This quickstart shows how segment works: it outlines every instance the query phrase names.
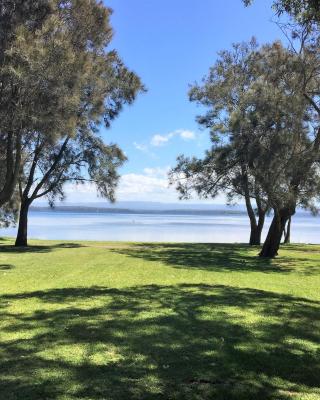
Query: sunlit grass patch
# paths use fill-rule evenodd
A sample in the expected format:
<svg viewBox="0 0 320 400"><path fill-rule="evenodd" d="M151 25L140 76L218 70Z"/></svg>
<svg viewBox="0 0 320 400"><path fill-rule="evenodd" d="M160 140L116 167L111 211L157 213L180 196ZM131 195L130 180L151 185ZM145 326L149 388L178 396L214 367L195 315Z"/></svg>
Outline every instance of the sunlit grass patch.
<svg viewBox="0 0 320 400"><path fill-rule="evenodd" d="M278 258L269 262L259 260L256 256L258 249L240 245L181 244L119 244L91 242L64 245L57 242L33 242L30 250L17 252L8 240L1 245L0 263L13 265L9 274L0 269L0 342L0 397L10 400L77 399L149 399L195 400L228 399L264 399L295 400L320 399L320 298L319 247L295 245L285 247Z"/></svg>

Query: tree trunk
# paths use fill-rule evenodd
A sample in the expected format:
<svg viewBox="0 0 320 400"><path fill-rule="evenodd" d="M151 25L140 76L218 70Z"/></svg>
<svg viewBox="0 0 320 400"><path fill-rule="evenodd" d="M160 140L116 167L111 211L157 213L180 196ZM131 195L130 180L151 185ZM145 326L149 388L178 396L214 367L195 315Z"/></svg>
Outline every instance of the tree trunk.
<svg viewBox="0 0 320 400"><path fill-rule="evenodd" d="M245 200L247 212L250 222L250 234L249 245L260 245L261 241L261 234L263 226L263 222L260 217L260 213L259 216L259 221L257 224L256 216L253 207L252 207L250 195L248 187L247 175L245 173L244 175L244 182ZM261 227L261 223L262 221L262 225Z"/></svg>
<svg viewBox="0 0 320 400"><path fill-rule="evenodd" d="M252 245L260 245L261 241L261 231L259 231L258 226L252 226L251 224L250 238L249 243L250 247Z"/></svg>
<svg viewBox="0 0 320 400"><path fill-rule="evenodd" d="M266 211L262 210L264 209L259 209L258 212L259 216L258 217L258 223L257 223L255 214L253 213L248 213L250 221L250 238L249 245L260 245L261 243L261 237L264 224Z"/></svg>
<svg viewBox="0 0 320 400"><path fill-rule="evenodd" d="M263 226L263 224L259 224L259 223L257 224L252 224L250 225L251 229L250 234L250 238L249 245L260 245L261 243L261 237Z"/></svg>
<svg viewBox="0 0 320 400"><path fill-rule="evenodd" d="M291 213L286 209L281 210L274 210L274 216L268 232L268 234L261 251L259 256L265 258L274 258L278 253L284 229L287 222L293 213Z"/></svg>
<svg viewBox="0 0 320 400"><path fill-rule="evenodd" d="M14 133L10 132L6 140L7 142L7 149L5 158L4 162L6 170L6 173L4 177L4 182L1 182L3 185L0 191L0 207L9 201L12 197L17 184L18 179L19 175L21 160L21 134L16 134L16 142L14 142Z"/></svg>
<svg viewBox="0 0 320 400"><path fill-rule="evenodd" d="M250 245L260 245L261 243L261 239L262 231L264 226L266 210L259 209L259 211L258 224L255 224L255 227L251 226Z"/></svg>
<svg viewBox="0 0 320 400"><path fill-rule="evenodd" d="M28 244L27 238L28 232L28 218L29 204L24 202L22 202L20 210L19 219L19 223L17 235L15 243L16 248L17 247L26 247Z"/></svg>
<svg viewBox="0 0 320 400"><path fill-rule="evenodd" d="M288 220L287 225L285 230L284 243L286 244L290 244L291 228L291 215Z"/></svg>

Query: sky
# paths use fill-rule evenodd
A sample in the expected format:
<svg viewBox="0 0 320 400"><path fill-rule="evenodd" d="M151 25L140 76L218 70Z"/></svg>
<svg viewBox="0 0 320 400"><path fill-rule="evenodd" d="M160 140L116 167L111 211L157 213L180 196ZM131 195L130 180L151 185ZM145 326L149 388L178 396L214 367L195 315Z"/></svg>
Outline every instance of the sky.
<svg viewBox="0 0 320 400"><path fill-rule="evenodd" d="M114 30L114 37L110 47L116 49L127 66L139 75L147 89L146 93L140 94L134 104L124 108L122 112L109 129L101 128L101 135L107 143L117 143L128 157L128 161L121 170L121 178L117 195L118 200L177 202L178 196L174 189L168 187L167 172L175 163L176 157L180 154L202 156L210 144L208 132L199 128L195 120L196 116L203 111L196 105L188 101L188 91L189 85L200 81L214 63L220 50L229 49L233 43L250 40L254 35L260 44L284 38L274 21L275 19L271 7L272 0L256 0L251 7L245 8L240 0L105 0L105 4L113 9L111 23ZM67 187L67 200L73 202L102 201L96 197L94 188L89 185L84 185L77 189L72 186ZM219 204L225 201L222 195L212 201Z"/></svg>

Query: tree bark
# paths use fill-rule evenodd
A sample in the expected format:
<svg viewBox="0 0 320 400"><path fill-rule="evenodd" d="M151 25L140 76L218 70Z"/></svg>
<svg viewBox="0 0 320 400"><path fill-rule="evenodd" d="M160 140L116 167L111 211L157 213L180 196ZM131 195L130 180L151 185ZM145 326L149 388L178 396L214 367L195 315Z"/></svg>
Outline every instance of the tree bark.
<svg viewBox="0 0 320 400"><path fill-rule="evenodd" d="M295 212L291 212L287 209L283 209L281 210L274 210L274 216L268 232L267 237L265 241L259 256L265 258L273 258L277 255L280 246L281 240L285 226L288 220Z"/></svg>
<svg viewBox="0 0 320 400"><path fill-rule="evenodd" d="M8 134L6 141L6 154L5 158L6 172L4 179L3 185L0 191L0 207L7 203L11 199L18 181L18 179L21 163L21 135L20 133L16 135L16 143L14 140L14 135L12 132Z"/></svg>
<svg viewBox="0 0 320 400"><path fill-rule="evenodd" d="M264 224L266 211L262 210L259 210L258 223L256 223L256 219L254 220L255 224L250 223L251 230L250 235L250 240L249 244L252 245L260 245L261 243L261 237ZM251 223L251 218L250 221Z"/></svg>
<svg viewBox="0 0 320 400"><path fill-rule="evenodd" d="M251 199L248 184L248 177L246 173L243 174L244 194L247 213L250 221L250 234L249 245L260 245L261 241L261 235L263 227L264 219L264 215L265 213L260 213L261 210L259 208L259 220L257 224L257 222L255 213L251 203ZM263 214L263 219L262 217L261 219L262 215Z"/></svg>
<svg viewBox="0 0 320 400"><path fill-rule="evenodd" d="M261 237L263 225L262 226L258 224L252 224L251 222L250 227L250 236L249 245L260 245L261 243Z"/></svg>
<svg viewBox="0 0 320 400"><path fill-rule="evenodd" d="M19 219L19 224L15 244L16 247L26 247L28 244L28 213L30 204L27 202L22 201L20 210Z"/></svg>
<svg viewBox="0 0 320 400"><path fill-rule="evenodd" d="M264 224L266 211L261 207L258 207L258 224L257 221L256 216L253 208L251 202L251 201L248 190L247 192L246 190L245 195L246 207L248 216L250 220L250 234L249 245L260 245L261 243L261 236Z"/></svg>
<svg viewBox="0 0 320 400"><path fill-rule="evenodd" d="M286 244L290 244L291 228L291 215L288 220L287 225L284 232L285 232L284 239L284 243Z"/></svg>
<svg viewBox="0 0 320 400"><path fill-rule="evenodd" d="M27 182L23 191L21 187L21 183L19 183L20 191L21 204L20 209L18 230L15 243L16 247L28 247L28 214L29 208L32 203L35 199L43 196L47 194L52 190L51 186L47 189L42 192L43 193L38 193L48 181L51 175L57 166L63 155L70 139L69 135L64 141L61 147L59 152L55 158L49 169L44 173L42 178L36 186L30 196L30 191L32 186L35 182L34 177L37 165L38 159L44 144L39 141L38 142L34 151L34 155Z"/></svg>

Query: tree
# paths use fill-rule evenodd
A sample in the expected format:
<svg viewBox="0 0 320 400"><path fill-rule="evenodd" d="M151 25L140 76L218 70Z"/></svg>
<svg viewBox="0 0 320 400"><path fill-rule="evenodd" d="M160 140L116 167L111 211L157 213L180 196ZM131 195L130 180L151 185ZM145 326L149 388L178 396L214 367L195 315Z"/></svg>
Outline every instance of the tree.
<svg viewBox="0 0 320 400"><path fill-rule="evenodd" d="M298 160L299 170L294 178L291 189L295 188L294 200L288 209L294 209L302 190L306 190L304 194L300 199L302 206L310 207L314 209L311 198L317 195L316 191L318 175L317 166L319 160L320 142L320 96L320 37L319 33L320 11L320 4L318 0L274 0L273 6L278 16L286 12L291 18L290 23L279 24L289 42L290 45L285 62L278 66L282 72L282 85L293 88L292 92L293 96L306 99L310 107L309 113L310 117L309 126L313 123L312 127L313 131L309 138L310 142L303 152L303 159ZM272 233L266 242L261 254L265 256L273 256L277 253L276 246L271 246ZM311 170L315 172L314 179L308 179ZM271 228L275 227L280 224L275 221ZM250 4L251 0L245 0L246 5ZM307 181L309 182L309 187L304 186ZM282 216L277 219L281 220ZM268 242L270 246L268 250ZM274 235L279 236L278 233Z"/></svg>
<svg viewBox="0 0 320 400"><path fill-rule="evenodd" d="M205 198L214 197L220 192L226 193L229 203L238 198L244 198L251 228L249 244L254 245L260 244L262 231L266 214L269 208L267 200L258 182L250 170L248 155L248 147L244 140L241 144L237 137L246 137L246 131L234 129L234 114L246 112L242 107L242 96L250 86L252 81L257 79L254 66L257 47L257 42L253 38L250 43L234 44L232 51L223 51L219 53L219 58L210 71L208 76L204 78L201 85L195 84L189 92L190 99L210 109L205 114L197 118L200 125L210 129L211 134L212 146L203 159L189 158L182 156L178 158L177 166L170 172L170 182L175 185L182 198L188 198L193 193ZM252 202L256 202L256 207L253 206Z"/></svg>
<svg viewBox="0 0 320 400"><path fill-rule="evenodd" d="M0 147L1 151L0 168L3 179L0 185L0 206L10 199L15 189L18 179L23 156L23 148L28 145L27 140L34 140L40 132L54 143L66 135L75 135L79 121L78 113L84 100L86 83L90 74L95 73L94 68L105 68L105 77L100 73L100 79L106 79L109 70L120 68L124 74L124 68L115 51L107 52L112 36L112 31L109 21L111 11L100 2L93 0L8 0L0 5L0 15ZM117 114L122 103L114 94L115 101L109 99L112 103L107 110L107 121ZM128 97L134 97L131 85L138 77L126 70L126 80ZM111 78L107 84L112 87L113 83ZM88 86L87 96L92 88ZM98 103L94 106L98 109Z"/></svg>
<svg viewBox="0 0 320 400"><path fill-rule="evenodd" d="M203 159L192 158L181 156L178 157L177 164L169 173L170 183L175 185L181 199L188 199L194 194L202 198L214 198L220 193L225 193L229 204L239 199L244 199L248 216L250 221L250 232L249 245L259 245L261 242L261 236L266 214L268 211L268 204L261 191L259 186L255 180L250 174L244 163L237 159L236 152L231 144L218 146L214 145L211 150L207 151Z"/></svg>
<svg viewBox="0 0 320 400"><path fill-rule="evenodd" d="M218 191L223 190L232 195L244 195L253 233L257 224L249 202L253 198L265 206L261 209L264 213L270 206L274 215L266 240L260 253L261 257L274 257L277 253L285 227L289 219L293 216L298 205L308 208L314 208L313 200L319 195L319 123L313 112L314 106L318 107L316 99L310 97L320 92L310 90L303 92L301 87L306 85L312 90L318 77L313 68L318 65L313 58L316 51L314 46L308 52L306 67L302 68L301 55L286 49L277 41L271 45L265 45L260 49L246 45L236 46L232 52L224 52L201 85L195 85L191 90L191 100L196 100L202 105L209 107L209 111L198 119L201 124L210 129L214 144L212 149L203 160L179 158L177 167L174 171L182 181L176 186L183 196L191 189L198 193L215 195Z"/></svg>
<svg viewBox="0 0 320 400"><path fill-rule="evenodd" d="M57 197L61 200L64 198L64 184L68 182L81 183L88 182L93 183L102 197L114 201L114 194L119 178L117 171L126 159L121 150L115 145L105 145L94 131L79 130L75 138L67 137L59 143L54 145L48 142L46 137L40 135L35 143L30 147L25 161L23 173L19 182L20 197L21 201L18 231L15 246L27 246L28 216L29 208L33 201L42 197L46 197L52 207Z"/></svg>
<svg viewBox="0 0 320 400"><path fill-rule="evenodd" d="M273 210L274 216L266 240L260 253L261 257L273 257L277 254L284 229L287 222L295 213L297 205L301 205L307 208L313 208L313 199L319 195L318 140L318 127L310 103L300 89L302 77L300 73L298 57L290 51L282 47L280 43L274 43L263 47L260 52L260 56L255 63L259 79L252 84L250 88L243 97L243 106L247 111L245 115L239 113L234 122L238 126L245 129L250 140L249 150L253 173L264 191ZM315 130L312 123L316 124Z"/></svg>
<svg viewBox="0 0 320 400"><path fill-rule="evenodd" d="M132 103L138 92L145 90L138 76L126 68L115 51L107 51L112 35L109 23L110 10L95 1L83 0L55 1L50 16L42 28L36 32L40 45L39 49L27 45L27 50L32 53L40 51L52 55L49 40L53 39L52 48L61 53L63 62L55 63L52 58L48 59L49 68L43 76L44 84L47 91L47 83L58 82L58 86L50 87L54 92L56 107L52 113L49 106L48 116L36 113L34 119L40 123L24 132L22 139L22 151L23 167L20 167L19 190L21 201L20 220L16 246L27 245L27 216L30 205L34 199L44 196L52 203L56 197L63 195L63 184L67 181L79 182L89 180L95 183L101 195L112 200L118 179L117 169L126 159L116 145L105 146L97 134L102 121L107 128L122 109L123 105ZM18 56L28 58L21 50ZM51 64L59 65L52 70ZM64 84L59 82L59 74ZM49 132L46 124L50 125ZM64 68L69 70L66 74Z"/></svg>
<svg viewBox="0 0 320 400"><path fill-rule="evenodd" d="M21 143L23 131L23 126L27 126L31 122L29 117L32 110L32 92L29 87L29 97L26 93L30 80L24 81L23 70L26 74L28 67L28 60L21 57L21 64L19 69L17 66L17 59L13 56L17 53L17 49L23 38L23 31L27 31L31 34L41 27L49 12L49 3L44 1L22 0L11 1L1 2L0 13L0 150L1 154L0 165L1 182L0 185L0 206L9 201L14 192L18 177L21 160ZM40 93L38 91L33 100L35 101ZM39 95L40 103L43 99Z"/></svg>

